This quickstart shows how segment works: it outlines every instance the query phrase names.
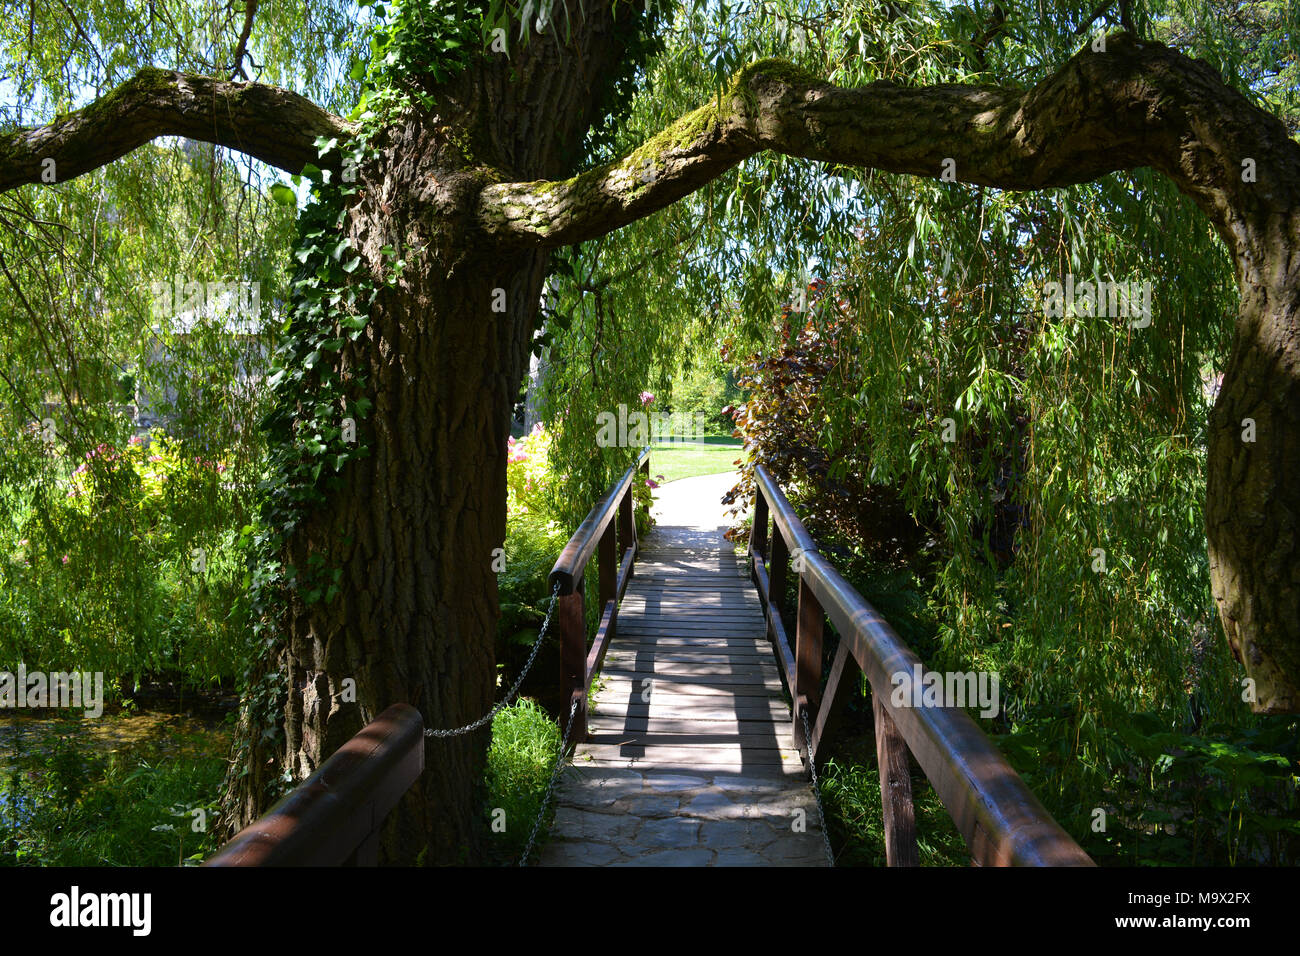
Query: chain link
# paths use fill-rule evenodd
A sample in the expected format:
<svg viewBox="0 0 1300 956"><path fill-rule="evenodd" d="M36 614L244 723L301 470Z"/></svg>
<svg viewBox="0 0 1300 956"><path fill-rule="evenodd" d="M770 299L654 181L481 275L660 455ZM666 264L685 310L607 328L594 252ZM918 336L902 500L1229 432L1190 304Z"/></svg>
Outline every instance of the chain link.
<svg viewBox="0 0 1300 956"><path fill-rule="evenodd" d="M550 801L552 793L561 770L565 763L569 737L572 729L574 716L579 704L579 700L574 698L569 714L568 720L554 768L526 846L518 864L521 867L525 866L530 855Z"/></svg>
<svg viewBox="0 0 1300 956"><path fill-rule="evenodd" d="M540 630L529 657L526 663L506 696L501 700L485 715L472 723L459 728L449 730L426 728L424 732L425 737L448 738L465 734L474 731L488 723L514 698L533 663L541 646L551 619L558 597L559 583L557 582L552 590L550 603Z"/></svg>
<svg viewBox="0 0 1300 956"><path fill-rule="evenodd" d="M811 738L811 731L806 707L800 707L800 713L804 730L804 751L812 779L813 790L817 805L826 853L830 866L835 867L835 859L829 838L826 819L820 791L820 786L810 746Z"/></svg>

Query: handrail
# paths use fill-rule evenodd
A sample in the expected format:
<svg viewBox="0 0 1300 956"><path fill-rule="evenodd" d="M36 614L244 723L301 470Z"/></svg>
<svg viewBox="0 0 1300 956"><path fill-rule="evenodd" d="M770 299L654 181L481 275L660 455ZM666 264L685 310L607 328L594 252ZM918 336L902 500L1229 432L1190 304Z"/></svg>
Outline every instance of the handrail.
<svg viewBox="0 0 1300 956"><path fill-rule="evenodd" d="M382 822L424 770L424 731L421 713L409 704L396 704L386 709L324 762L316 772L281 800L271 811L241 831L203 866L221 867L244 866L305 866L376 865Z"/></svg>
<svg viewBox="0 0 1300 956"><path fill-rule="evenodd" d="M638 471L648 476L650 450L648 446L616 484L596 503L563 549L548 577L553 591L558 587L556 620L561 643L561 678L572 715L571 740L581 742L587 740L587 693L592 679L601 666L607 648L616 630L618 605L633 572L633 565L639 549L633 507L632 486ZM601 610L600 622L591 649L587 648L584 609L584 577L587 564L598 548L599 552L599 599Z"/></svg>
<svg viewBox="0 0 1300 956"><path fill-rule="evenodd" d="M849 655L869 680L872 690L885 817L888 865L916 865L917 855L906 754L909 749L941 798L978 865L1090 866L1094 862L1048 813L998 749L962 708L943 706L900 706L894 702L897 674L909 680L922 663L880 614L840 575L820 551L770 474L761 464L755 468L757 483L755 526L751 538L752 568L795 707L794 730L813 760L830 722L837 688L851 684ZM792 543L801 556L795 567L800 583L796 646L792 654L779 618L784 568ZM823 622L829 617L842 639L824 692L821 683ZM765 567L768 511L773 518L771 573ZM804 742L801 711L808 715L812 739Z"/></svg>
<svg viewBox="0 0 1300 956"><path fill-rule="evenodd" d="M611 520L638 470L648 471L649 447L646 447L617 483L596 503L563 549L549 576L549 582L552 588L559 583L561 595L573 593L576 581L580 581L586 566L596 548L601 536Z"/></svg>

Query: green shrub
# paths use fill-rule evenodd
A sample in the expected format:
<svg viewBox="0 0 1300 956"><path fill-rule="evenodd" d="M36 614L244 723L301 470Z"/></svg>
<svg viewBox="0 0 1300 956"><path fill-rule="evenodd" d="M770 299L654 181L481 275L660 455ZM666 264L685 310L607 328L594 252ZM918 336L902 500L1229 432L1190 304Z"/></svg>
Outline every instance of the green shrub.
<svg viewBox="0 0 1300 956"><path fill-rule="evenodd" d="M114 681L175 672L194 684L232 678L241 671L248 643L238 610L244 587L244 558L237 530L247 514L246 496L227 480L226 465L194 453L187 444L157 431L147 441L140 437L118 445L103 443L86 453L74 470L57 454L27 448L33 470L23 471L16 460L5 461L5 472L16 480L4 487L0 510L6 520L0 527L0 669L24 662L31 668L101 670Z"/></svg>
<svg viewBox="0 0 1300 956"><path fill-rule="evenodd" d="M493 841L493 856L501 862L516 862L524 849L538 813L558 755L561 736L559 728L544 710L532 700L522 699L504 709L494 718L485 779L487 788L486 814Z"/></svg>

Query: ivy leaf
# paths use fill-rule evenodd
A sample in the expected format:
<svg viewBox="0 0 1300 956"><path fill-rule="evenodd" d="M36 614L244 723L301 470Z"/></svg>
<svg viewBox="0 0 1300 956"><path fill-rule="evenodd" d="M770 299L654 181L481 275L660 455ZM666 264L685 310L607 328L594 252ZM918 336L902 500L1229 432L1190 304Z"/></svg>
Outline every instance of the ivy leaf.
<svg viewBox="0 0 1300 956"><path fill-rule="evenodd" d="M296 195L292 189L283 183L275 183L270 188L270 194L273 201L282 206L290 206L296 203Z"/></svg>

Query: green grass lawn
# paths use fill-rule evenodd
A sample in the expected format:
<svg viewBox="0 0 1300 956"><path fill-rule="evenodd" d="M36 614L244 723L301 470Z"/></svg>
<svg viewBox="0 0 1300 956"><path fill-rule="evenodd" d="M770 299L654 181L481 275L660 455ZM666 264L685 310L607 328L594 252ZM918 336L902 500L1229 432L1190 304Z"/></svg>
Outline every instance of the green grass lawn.
<svg viewBox="0 0 1300 956"><path fill-rule="evenodd" d="M734 462L742 456L742 443L728 437L708 437L699 440L684 442L666 442L653 445L650 454L650 475L658 480L657 476L664 475L664 481L669 482L691 477L736 471Z"/></svg>

